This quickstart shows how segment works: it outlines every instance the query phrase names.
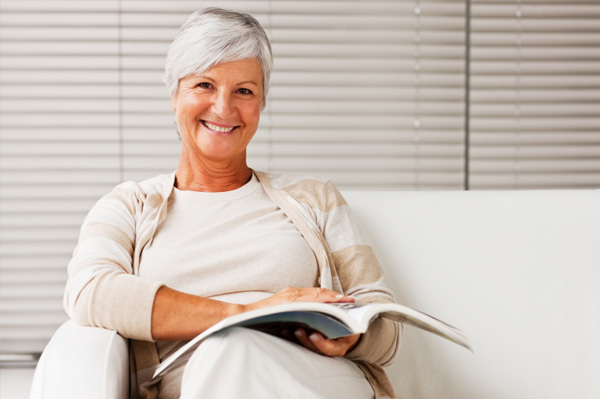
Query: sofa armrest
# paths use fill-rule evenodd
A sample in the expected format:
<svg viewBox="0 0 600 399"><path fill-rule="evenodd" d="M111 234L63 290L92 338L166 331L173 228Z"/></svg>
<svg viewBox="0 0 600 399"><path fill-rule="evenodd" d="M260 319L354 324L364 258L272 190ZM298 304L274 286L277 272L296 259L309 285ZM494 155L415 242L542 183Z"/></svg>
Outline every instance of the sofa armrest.
<svg viewBox="0 0 600 399"><path fill-rule="evenodd" d="M30 394L30 399L50 398L125 399L129 396L129 358L127 340L113 331L97 328L80 326L70 319L62 325L55 333L43 352L35 371Z"/></svg>

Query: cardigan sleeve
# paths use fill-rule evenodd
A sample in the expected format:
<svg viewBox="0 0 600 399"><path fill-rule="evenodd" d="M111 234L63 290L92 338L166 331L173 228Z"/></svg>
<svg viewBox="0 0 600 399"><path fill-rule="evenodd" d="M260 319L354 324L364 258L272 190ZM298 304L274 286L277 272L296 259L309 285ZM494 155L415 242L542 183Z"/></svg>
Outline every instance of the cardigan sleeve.
<svg viewBox="0 0 600 399"><path fill-rule="evenodd" d="M390 289L386 286L385 277L373 250L363 235L355 216L342 196L332 183L328 182L325 187L327 201L326 205L322 207L319 224L332 256L335 272L345 294L354 296L359 303L378 302L395 302L394 296ZM363 334L359 343L346 357L352 359L363 360L381 365L390 364L398 351L403 333L402 325L393 321L385 319L378 319L370 327L367 333Z"/></svg>
<svg viewBox="0 0 600 399"><path fill-rule="evenodd" d="M127 338L151 340L151 316L154 297L162 284L134 275L133 260L136 242L136 228L143 205L139 192L118 185L113 191L99 200L88 214L81 228L78 244L68 267L68 279L64 296L64 307L69 316L81 325L99 327L114 330Z"/></svg>

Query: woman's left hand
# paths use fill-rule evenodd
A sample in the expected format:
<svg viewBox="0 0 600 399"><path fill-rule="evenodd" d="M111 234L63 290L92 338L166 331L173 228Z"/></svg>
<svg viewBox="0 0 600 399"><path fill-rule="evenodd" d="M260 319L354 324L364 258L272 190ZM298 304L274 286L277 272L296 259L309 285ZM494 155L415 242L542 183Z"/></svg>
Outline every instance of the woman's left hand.
<svg viewBox="0 0 600 399"><path fill-rule="evenodd" d="M361 335L359 334L344 337L336 339L327 339L317 332L312 332L309 334L303 329L296 329L294 332L294 336L300 344L316 353L332 357L339 356L343 356L353 349L357 344Z"/></svg>

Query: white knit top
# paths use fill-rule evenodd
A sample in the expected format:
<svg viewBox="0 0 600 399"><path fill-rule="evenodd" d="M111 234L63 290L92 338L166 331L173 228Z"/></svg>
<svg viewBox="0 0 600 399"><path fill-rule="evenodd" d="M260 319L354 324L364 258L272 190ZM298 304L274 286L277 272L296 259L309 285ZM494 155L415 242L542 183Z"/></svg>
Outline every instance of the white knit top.
<svg viewBox="0 0 600 399"><path fill-rule="evenodd" d="M196 295L241 303L250 303L288 287L317 287L318 267L314 254L292 222L268 196L254 175L252 180L244 186L236 190L224 192L205 192L173 190L168 201L166 219L158 228L153 240L142 250L139 276L158 281L174 289Z"/></svg>

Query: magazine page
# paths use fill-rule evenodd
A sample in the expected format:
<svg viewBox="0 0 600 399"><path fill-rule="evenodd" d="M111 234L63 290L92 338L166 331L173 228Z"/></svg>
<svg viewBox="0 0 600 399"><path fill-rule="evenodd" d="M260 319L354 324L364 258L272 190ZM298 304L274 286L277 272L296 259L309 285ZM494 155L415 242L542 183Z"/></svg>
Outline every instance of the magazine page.
<svg viewBox="0 0 600 399"><path fill-rule="evenodd" d="M345 311L349 317L351 317L354 322L357 326L353 329L360 332L366 332L367 328L371 323L374 317L377 317L379 307L376 305L385 305L372 303L367 304L353 303L344 303L342 304L332 304L335 306Z"/></svg>
<svg viewBox="0 0 600 399"><path fill-rule="evenodd" d="M399 304L393 303L374 303L364 304L349 303L345 304L335 304L335 306L345 310L360 326L355 328L358 331L364 332L371 323L375 317L382 317L397 321L407 325L410 325L442 337L468 349L468 350L473 351L468 339L460 330L442 321L427 314Z"/></svg>
<svg viewBox="0 0 600 399"><path fill-rule="evenodd" d="M406 307L402 311L390 310L381 314L381 317L388 318L402 323L406 325L410 325L439 336L457 344L473 352L473 350L469 340L463 332L452 326L438 319L418 311Z"/></svg>

